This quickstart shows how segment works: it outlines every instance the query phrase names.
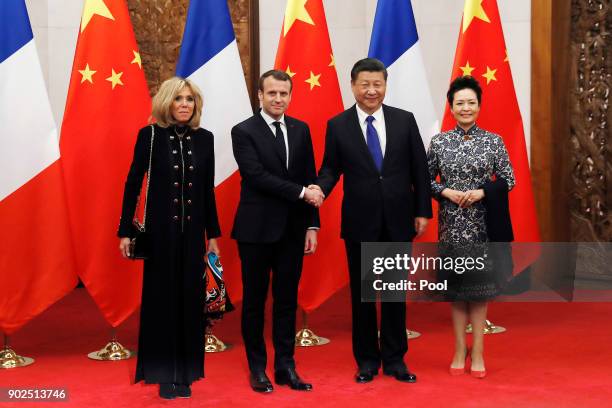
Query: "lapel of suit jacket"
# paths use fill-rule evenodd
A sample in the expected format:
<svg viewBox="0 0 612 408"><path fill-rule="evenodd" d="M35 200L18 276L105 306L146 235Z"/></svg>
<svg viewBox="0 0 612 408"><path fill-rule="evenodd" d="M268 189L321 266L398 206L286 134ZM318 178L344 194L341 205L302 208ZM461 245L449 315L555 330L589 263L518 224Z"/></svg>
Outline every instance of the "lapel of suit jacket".
<svg viewBox="0 0 612 408"><path fill-rule="evenodd" d="M285 115L285 123L287 131L288 151L289 156L288 159L288 171L294 163L295 156L296 152L297 134L297 129L294 122L292 118Z"/></svg>
<svg viewBox="0 0 612 408"><path fill-rule="evenodd" d="M395 129L392 125L394 120L393 115L391 111L387 106L383 104L383 114L385 119L386 141L386 145L383 160L381 172L385 171L387 164L390 160L389 158L393 153L393 146L397 136L394 131Z"/></svg>
<svg viewBox="0 0 612 408"><path fill-rule="evenodd" d="M357 112L356 105L353 105L350 109L351 111L349 117L347 130L348 129L348 133L353 139L354 146L356 146L360 153L366 165L370 167L372 171L378 173L378 170L368 146L363 132L361 126Z"/></svg>
<svg viewBox="0 0 612 408"><path fill-rule="evenodd" d="M259 132L262 136L262 140L268 145L268 147L274 151L281 164L283 169L287 170L286 168L286 164L283 160L282 152L281 152L280 147L276 142L276 136L263 118L259 112L257 115L259 119L257 122L258 124Z"/></svg>

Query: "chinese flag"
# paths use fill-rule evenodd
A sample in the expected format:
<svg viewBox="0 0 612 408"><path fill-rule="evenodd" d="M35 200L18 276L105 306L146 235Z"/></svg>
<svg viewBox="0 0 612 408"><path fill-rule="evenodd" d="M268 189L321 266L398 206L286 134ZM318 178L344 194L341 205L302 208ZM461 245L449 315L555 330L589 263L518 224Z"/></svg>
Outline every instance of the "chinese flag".
<svg viewBox="0 0 612 408"><path fill-rule="evenodd" d="M317 168L319 168L324 152L326 121L343 110L343 106L322 0L288 0L274 68L287 72L292 77L293 85L292 98L287 114L308 123L312 136ZM331 295L346 284L348 279L343 245L339 238L340 224L340 210L342 186L340 182L325 201L320 211L321 223L318 239L318 247L314 256L305 258L299 290L299 303L307 312L315 309Z"/></svg>
<svg viewBox="0 0 612 408"><path fill-rule="evenodd" d="M116 234L120 215L123 189L138 130L147 124L151 109L151 102L127 7L125 0L85 0L61 133L60 147L63 163L70 221L74 244L78 274L107 321L115 328L139 306L142 279L141 264L125 260L120 256Z"/></svg>
<svg viewBox="0 0 612 408"><path fill-rule="evenodd" d="M500 18L496 0L466 0L452 72L451 80L461 75L471 75L479 81L483 90L481 110L477 123L480 127L500 135L504 141L516 176L516 185L509 195L511 217L516 242L540 242L540 237L536 214L523 126L514 86ZM448 130L454 128L456 124L447 104L443 121L442 130ZM515 255L515 271L521 271L533 261L529 256L518 259Z"/></svg>

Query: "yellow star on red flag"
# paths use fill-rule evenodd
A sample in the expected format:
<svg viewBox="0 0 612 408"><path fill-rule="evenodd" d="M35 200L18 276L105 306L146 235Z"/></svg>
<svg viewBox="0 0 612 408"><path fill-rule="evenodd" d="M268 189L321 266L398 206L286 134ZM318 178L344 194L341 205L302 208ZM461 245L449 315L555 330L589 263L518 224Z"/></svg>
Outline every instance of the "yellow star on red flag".
<svg viewBox="0 0 612 408"><path fill-rule="evenodd" d="M463 74L463 76L469 76L475 68L470 66L469 61L466 61L466 65L459 68L462 70Z"/></svg>
<svg viewBox="0 0 612 408"><path fill-rule="evenodd" d="M284 22L284 26L283 35L286 36L288 32L297 20L304 22L308 24L315 25L310 15L306 9L305 4L308 0L288 0L285 12Z"/></svg>
<svg viewBox="0 0 612 408"><path fill-rule="evenodd" d="M485 11L482 5L483 0L465 0L464 8L462 32L465 33L465 32L472 22L475 17L485 22L490 23L490 20Z"/></svg>
<svg viewBox="0 0 612 408"><path fill-rule="evenodd" d="M335 66L335 58L333 54L330 54L331 61L330 62L328 66L331 66L329 67Z"/></svg>
<svg viewBox="0 0 612 408"><path fill-rule="evenodd" d="M121 77L123 74L123 72L116 73L113 68L112 70L112 74L110 77L106 78L106 80L112 83L112 89L114 89L116 85L124 85L122 81L121 82Z"/></svg>
<svg viewBox="0 0 612 408"><path fill-rule="evenodd" d="M114 20L114 17L104 2L104 0L85 0L82 18L81 23L81 27L80 31L82 33L89 23L94 15L99 15L109 19Z"/></svg>
<svg viewBox="0 0 612 408"><path fill-rule="evenodd" d="M315 75L311 70L309 79L305 80L305 82L310 84L310 90L311 90L316 86L321 86L319 82L319 77L320 79L321 74Z"/></svg>
<svg viewBox="0 0 612 408"><path fill-rule="evenodd" d="M487 85L493 80L497 81L497 79L495 76L497 69L491 69L488 65L487 68L487 72L484 74L481 75L487 79Z"/></svg>
<svg viewBox="0 0 612 408"><path fill-rule="evenodd" d="M285 71L289 76L291 79L296 73L291 71L290 68L290 66L288 65Z"/></svg>
<svg viewBox="0 0 612 408"><path fill-rule="evenodd" d="M142 64L141 57L139 53L140 52L134 51L133 50L134 58L131 62L131 64L138 64L138 65L142 70Z"/></svg>
<svg viewBox="0 0 612 408"><path fill-rule="evenodd" d="M78 71L82 76L81 83L88 81L93 84L93 76L97 71L90 70L90 68L88 64L86 64L86 67L82 70L78 70Z"/></svg>

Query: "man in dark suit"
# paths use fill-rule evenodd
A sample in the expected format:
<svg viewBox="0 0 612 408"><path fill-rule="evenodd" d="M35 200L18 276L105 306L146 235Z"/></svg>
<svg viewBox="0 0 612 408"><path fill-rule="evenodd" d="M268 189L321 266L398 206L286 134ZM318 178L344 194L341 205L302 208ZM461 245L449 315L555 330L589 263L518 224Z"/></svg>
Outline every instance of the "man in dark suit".
<svg viewBox="0 0 612 408"><path fill-rule="evenodd" d="M408 371L403 359L407 349L405 302L381 302L381 319L380 344L377 335L376 303L361 301L361 277L360 260L361 242L407 242L423 232L432 213L430 194L430 182L425 151L413 113L383 105L386 88L387 71L383 63L377 59L366 58L357 62L351 72L351 86L357 104L328 121L324 159L316 183L327 197L340 178L344 174L344 194L342 207L341 236L345 241L350 278L352 305L352 331L353 353L359 368L355 379L359 384L371 381L382 363L384 373L404 382L416 382L416 376Z"/></svg>
<svg viewBox="0 0 612 408"><path fill-rule="evenodd" d="M292 81L284 71L271 70L260 76L258 96L262 107L260 112L233 127L231 132L233 149L241 177L241 192L231 237L237 240L242 269L243 292L242 331L250 372L250 385L256 392L271 392L273 387L265 372L267 359L263 335L265 302L272 270L273 318L273 341L275 352L275 382L280 385L287 385L296 390L312 390L312 385L302 381L295 371L294 353L297 294L304 254L314 253L317 245L318 211L315 207L321 204L323 196L319 191L305 188L317 178L314 157L309 128L307 124L284 114L291 99Z"/></svg>

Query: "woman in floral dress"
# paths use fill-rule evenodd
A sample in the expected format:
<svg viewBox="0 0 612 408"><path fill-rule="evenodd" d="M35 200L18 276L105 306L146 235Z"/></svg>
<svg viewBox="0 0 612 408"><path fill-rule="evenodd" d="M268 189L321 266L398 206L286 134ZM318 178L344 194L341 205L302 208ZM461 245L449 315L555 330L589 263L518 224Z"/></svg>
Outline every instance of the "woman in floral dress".
<svg viewBox="0 0 612 408"><path fill-rule="evenodd" d="M428 152L428 162L431 179L432 196L439 201L439 240L442 247L450 250L452 255L459 256L458 252L470 255L487 253L486 243L491 241L487 233L485 194L483 186L494 179L506 180L508 191L515 185L514 175L502 137L477 127L476 122L480 109L482 91L477 80L470 76L456 78L451 84L447 96L451 111L457 123L456 128L433 137ZM489 262L484 270L469 270L463 273L447 271L448 293L451 303L453 325L455 337L455 352L450 368L451 375L463 374L468 353L465 333L466 323L471 322L473 330L473 342L471 352L471 374L477 378L483 378L486 374L483 353L484 328L487 309L487 301L498 294L500 286Z"/></svg>

